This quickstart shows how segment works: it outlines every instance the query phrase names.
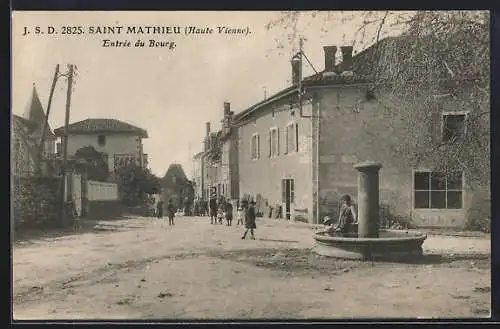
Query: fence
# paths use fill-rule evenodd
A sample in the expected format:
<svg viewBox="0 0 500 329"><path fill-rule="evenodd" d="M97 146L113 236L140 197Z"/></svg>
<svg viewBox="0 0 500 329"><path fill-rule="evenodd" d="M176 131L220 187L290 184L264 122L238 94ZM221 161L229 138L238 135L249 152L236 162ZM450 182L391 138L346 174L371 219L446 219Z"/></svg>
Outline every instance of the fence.
<svg viewBox="0 0 500 329"><path fill-rule="evenodd" d="M118 188L117 184L113 183L100 182L96 181L88 181L88 189L87 187L88 199L90 201L118 201Z"/></svg>

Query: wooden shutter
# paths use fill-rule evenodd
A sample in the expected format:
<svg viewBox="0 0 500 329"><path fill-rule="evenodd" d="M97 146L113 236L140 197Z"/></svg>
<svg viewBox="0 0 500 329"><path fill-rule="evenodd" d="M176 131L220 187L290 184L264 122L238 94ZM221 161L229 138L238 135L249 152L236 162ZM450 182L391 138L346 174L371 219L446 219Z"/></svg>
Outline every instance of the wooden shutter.
<svg viewBox="0 0 500 329"><path fill-rule="evenodd" d="M260 158L260 135L257 135L257 158Z"/></svg>
<svg viewBox="0 0 500 329"><path fill-rule="evenodd" d="M282 203L285 203L286 201L286 180L284 179L282 179Z"/></svg>
<svg viewBox="0 0 500 329"><path fill-rule="evenodd" d="M296 122L295 127L295 151L298 152L299 152L299 138L298 125Z"/></svg>
<svg viewBox="0 0 500 329"><path fill-rule="evenodd" d="M285 147L284 154L288 154L288 143L289 145L288 141L289 137L288 127L289 126L285 127Z"/></svg>
<svg viewBox="0 0 500 329"><path fill-rule="evenodd" d="M269 133L269 149L268 156L271 157L272 155L272 130L270 130Z"/></svg>
<svg viewBox="0 0 500 329"><path fill-rule="evenodd" d="M294 203L294 180L292 179L290 179L290 203Z"/></svg>
<svg viewBox="0 0 500 329"><path fill-rule="evenodd" d="M280 137L279 128L277 128L276 133L276 139L277 137L276 146L277 147L276 154L279 155L280 153Z"/></svg>

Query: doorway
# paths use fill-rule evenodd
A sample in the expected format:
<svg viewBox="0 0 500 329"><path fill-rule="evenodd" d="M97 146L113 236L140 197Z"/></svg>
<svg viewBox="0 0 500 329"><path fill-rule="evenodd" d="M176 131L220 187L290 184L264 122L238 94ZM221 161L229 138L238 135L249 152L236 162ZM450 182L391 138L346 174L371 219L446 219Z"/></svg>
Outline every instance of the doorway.
<svg viewBox="0 0 500 329"><path fill-rule="evenodd" d="M282 194L283 212L283 216L286 220L290 220L292 217L292 209L294 202L294 180L292 179L282 179Z"/></svg>

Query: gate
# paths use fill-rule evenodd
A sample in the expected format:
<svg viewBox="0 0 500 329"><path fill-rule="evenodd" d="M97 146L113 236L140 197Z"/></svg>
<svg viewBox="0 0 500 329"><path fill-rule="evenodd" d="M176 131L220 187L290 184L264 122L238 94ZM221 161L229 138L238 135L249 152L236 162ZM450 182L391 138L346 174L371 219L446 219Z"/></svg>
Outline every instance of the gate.
<svg viewBox="0 0 500 329"><path fill-rule="evenodd" d="M82 178L81 174L78 174L74 173L71 175L72 179L72 198L77 216L79 217L82 216Z"/></svg>

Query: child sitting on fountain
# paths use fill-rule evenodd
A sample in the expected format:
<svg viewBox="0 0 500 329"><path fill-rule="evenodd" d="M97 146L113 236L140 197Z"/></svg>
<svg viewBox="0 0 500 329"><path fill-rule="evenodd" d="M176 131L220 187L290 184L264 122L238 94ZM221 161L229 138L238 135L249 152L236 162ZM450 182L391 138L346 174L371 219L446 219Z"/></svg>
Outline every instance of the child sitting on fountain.
<svg viewBox="0 0 500 329"><path fill-rule="evenodd" d="M337 224L334 228L334 232L340 232L343 234L349 233L348 231L350 224L357 224L357 215L355 207L352 204L351 197L348 195L344 195L341 199L341 205L339 213L339 220Z"/></svg>

